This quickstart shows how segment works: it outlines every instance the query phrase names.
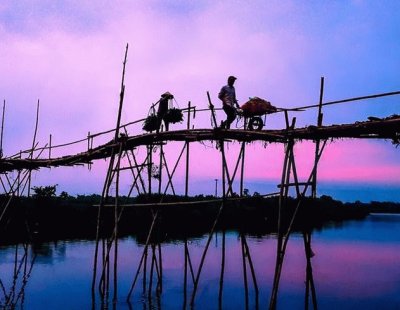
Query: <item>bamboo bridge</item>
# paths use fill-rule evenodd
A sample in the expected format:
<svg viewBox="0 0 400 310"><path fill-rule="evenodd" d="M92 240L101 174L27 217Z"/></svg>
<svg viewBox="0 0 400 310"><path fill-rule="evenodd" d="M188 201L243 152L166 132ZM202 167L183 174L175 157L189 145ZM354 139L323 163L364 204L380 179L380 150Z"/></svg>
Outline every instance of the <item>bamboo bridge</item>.
<svg viewBox="0 0 400 310"><path fill-rule="evenodd" d="M182 141L187 142L231 140L241 142L248 142L261 141L275 143L284 143L290 139L299 140L308 140L313 141L318 140L342 138L372 139L388 139L397 144L400 137L400 116L393 116L382 119L374 119L369 121L359 122L352 124L347 124L324 126L310 126L303 128L291 128L279 130L266 130L258 131L227 129L198 129L171 131L156 133L143 134L135 136L120 136L116 141L112 141L81 153L55 158L38 159L30 158L4 158L0 160L0 173L16 170L45 168L86 164L90 163L95 160L108 158L112 155L112 150L122 143L122 151L131 150L138 147L170 141Z"/></svg>
<svg viewBox="0 0 400 310"><path fill-rule="evenodd" d="M281 272L287 246L297 211L310 188L312 197L316 197L318 163L328 140L342 138L367 139L387 139L399 145L400 133L400 116L394 115L383 119L372 117L368 120L347 124L323 126L323 106L397 95L400 91L353 98L323 103L324 78L321 79L319 104L295 108L304 109L318 108L318 115L316 125L296 129L296 118L289 119L289 109L281 109L285 117L285 128L277 130L222 129L217 126L214 107L209 97L209 108L196 111L210 113L212 121L212 128L194 129L192 122L196 108L189 103L187 109L183 109L186 114L186 129L128 135L127 127L143 122L143 119L124 125L120 123L125 89L124 81L126 58L125 54L120 95L119 109L115 129L96 134L90 134L81 140L56 146L51 146L51 140L43 147L39 147L36 138L37 122L31 149L11 156L0 157L0 179L4 194L8 198L0 210L0 224L6 222L7 211L14 196L23 195L25 189L29 197L32 170L44 168L90 164L96 160L108 158L108 168L102 190L102 198L98 206L98 213L92 284L92 293L95 300L97 289L101 299L108 298L108 293L112 292L114 301L118 298L118 226L124 206L119 199L120 189L120 173L126 171L131 174L132 183L128 196L132 195L135 189L138 193L152 194L155 184L152 180L154 175L155 157L158 165L157 171L158 193L162 195L158 205L162 205L164 197L169 190L175 193L173 186L173 176L182 156L186 152L186 160L185 195L188 196L188 188L190 160L190 144L205 141L214 141L221 155L221 166L222 194L219 200L221 204L213 225L210 229L209 236L196 275L192 269L193 288L189 304L194 304L203 264L220 215L228 199L234 195L233 184L236 177L240 178L240 196L243 196L243 181L246 144L250 142L258 142L280 143L285 146L282 176L279 186L279 211L283 207L289 196L289 188L294 189L297 200L297 208L286 231L278 222L278 236L274 283L270 301L270 309L275 309ZM306 182L300 182L297 174L294 150L294 145L304 140L315 142L315 154L314 163ZM103 208L108 204L113 201L115 223L113 231L106 242L101 243ZM129 299L135 286L140 272L146 272L143 268L143 263L147 256L147 252L150 247L150 240L159 216L159 209L153 209L153 218L139 265L127 297ZM172 141L182 142L183 146L178 159L173 168L169 170L165 156L164 145ZM314 307L316 307L312 280L310 235L305 233L304 238L307 260L307 288L313 298ZM233 141L239 142L241 146L234 170L227 166L225 144ZM87 143L87 149L80 153L58 157L51 157L51 151L57 148L67 148L74 143ZM105 134L111 134L113 138L102 144L93 147L93 139ZM132 150L145 147L147 155L139 162ZM13 182L7 175L14 171L18 171L18 176ZM115 195L110 195L111 183L115 183ZM122 159L129 164L122 167ZM153 155L156 147L158 151L158 156ZM157 274L160 282L163 275ZM249 248L246 253L250 257Z"/></svg>

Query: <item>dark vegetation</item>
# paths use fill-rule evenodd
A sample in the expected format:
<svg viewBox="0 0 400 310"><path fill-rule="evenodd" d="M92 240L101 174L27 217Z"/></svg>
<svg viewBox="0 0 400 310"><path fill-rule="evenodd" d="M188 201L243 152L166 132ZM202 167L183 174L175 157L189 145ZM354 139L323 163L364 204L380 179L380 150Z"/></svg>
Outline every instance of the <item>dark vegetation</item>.
<svg viewBox="0 0 400 310"><path fill-rule="evenodd" d="M0 244L18 242L28 240L41 240L45 241L65 239L95 239L98 207L101 197L97 195L79 195L75 197L63 192L56 197L56 186L33 187L34 193L31 198L23 197L14 198L12 204L7 211L0 227ZM152 219L152 214L158 211L157 225L155 225L154 237L162 241L200 236L210 230L222 202L206 202L202 204L184 204L184 202L214 200L215 196L202 196L189 197L168 195L163 198L163 202L180 202L174 205L154 206L128 206L124 208L119 227L119 236L135 235L141 243L145 241ZM302 203L293 226L296 231L322 228L324 224L352 219L362 219L370 212L400 212L400 204L375 202L367 204L359 202L351 203L343 203L328 196L323 196L317 199L305 198ZM279 197L265 198L256 194L250 197L246 191L247 197L243 200L228 201L222 213L217 229L237 230L254 236L277 232L277 222ZM107 206L103 208L102 225L102 237L108 237L112 231L114 223L114 208L109 205L114 205L114 199L110 198ZM148 204L160 202L161 195L152 195L141 195L134 198L120 197L120 204ZM297 199L290 198L284 208L282 215L284 226L288 224L297 204ZM3 206L6 196L0 196L0 202Z"/></svg>

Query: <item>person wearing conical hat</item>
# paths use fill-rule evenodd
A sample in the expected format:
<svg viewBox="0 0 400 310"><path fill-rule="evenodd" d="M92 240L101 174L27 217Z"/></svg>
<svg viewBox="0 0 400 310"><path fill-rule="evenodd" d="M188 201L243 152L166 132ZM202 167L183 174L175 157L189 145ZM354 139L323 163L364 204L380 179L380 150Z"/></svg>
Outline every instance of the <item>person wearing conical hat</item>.
<svg viewBox="0 0 400 310"><path fill-rule="evenodd" d="M164 121L165 126L165 130L168 131L169 129L169 123L165 118L166 115L169 107L169 100L173 99L174 97L170 92L166 92L162 94L160 99L159 101L159 105L157 113L158 121L158 127L157 132L158 132L161 126L162 121Z"/></svg>

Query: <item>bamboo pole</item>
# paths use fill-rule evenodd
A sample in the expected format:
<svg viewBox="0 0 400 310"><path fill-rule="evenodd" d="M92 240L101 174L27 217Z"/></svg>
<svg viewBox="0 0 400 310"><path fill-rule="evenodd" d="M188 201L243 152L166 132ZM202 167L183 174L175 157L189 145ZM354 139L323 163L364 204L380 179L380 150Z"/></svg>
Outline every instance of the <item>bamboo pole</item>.
<svg viewBox="0 0 400 310"><path fill-rule="evenodd" d="M244 177L245 159L245 154L246 146L245 142L242 142L242 156L241 167L240 184L240 196L243 196L244 186L243 187L244 181Z"/></svg>
<svg viewBox="0 0 400 310"><path fill-rule="evenodd" d="M101 217L102 213L101 211L104 204L104 200L108 195L109 187L111 183L115 157L115 149L112 147L110 161L106 177L103 188L102 195L100 203L98 210L96 230L96 242L94 258L92 284L92 299L94 303L95 298L95 294L94 292L96 280L97 267L98 251L99 243L100 229ZM123 69L121 81L120 98L117 119L116 127L115 131L114 142L116 143L118 139L122 110L124 98L125 84L124 86L125 71L127 59L128 45L127 43L123 64ZM99 282L105 285L103 275L102 274L102 280ZM103 293L104 291L104 285L103 287ZM104 267L103 272L104 274Z"/></svg>
<svg viewBox="0 0 400 310"><path fill-rule="evenodd" d="M244 170L243 155L244 148L243 150L243 145L242 144L236 163L234 171L230 180L228 181L230 185L230 190L228 189L228 193L230 191L231 193L232 195L233 193L233 183L235 179L239 166L239 165L241 162ZM241 170L241 175L243 171ZM241 185L242 187L242 182ZM242 167L240 168L242 169Z"/></svg>
<svg viewBox="0 0 400 310"><path fill-rule="evenodd" d="M131 197L132 192L135 187L136 189L138 194L140 194L140 190L137 181L139 177L139 175L136 175L132 164L132 160L130 158L128 151L125 151L126 158L128 159L129 165L129 170L131 171L133 178L133 182L127 196L130 197Z"/></svg>
<svg viewBox="0 0 400 310"><path fill-rule="evenodd" d="M125 86L124 83L126 64L127 60L128 49L128 45L127 43L126 47L124 59L123 64L123 69L121 83L120 95L119 108L118 112L117 123L115 132L114 141L115 143L118 139L120 127L121 117L122 108L124 99Z"/></svg>
<svg viewBox="0 0 400 310"><path fill-rule="evenodd" d="M97 267L98 253L99 245L100 231L102 211L106 197L108 194L108 187L109 179L111 176L115 158L114 154L112 154L110 158L109 166L107 172L105 180L103 186L102 194L99 206L98 207L97 221L96 230L96 241L93 266L92 287L91 286L92 294L92 299L94 303L95 293L95 287L97 272ZM103 261L104 259L104 245L103 247ZM112 153L114 153L114 149L113 148Z"/></svg>
<svg viewBox="0 0 400 310"><path fill-rule="evenodd" d="M225 177L225 162L223 154L224 145L224 141L222 140L220 140L221 153L222 165L222 198L224 202L226 198L226 194Z"/></svg>
<svg viewBox="0 0 400 310"><path fill-rule="evenodd" d="M37 131L38 127L39 117L39 101L38 99L37 106L36 117L34 134L33 139L31 152L29 158L31 159L33 158L33 154L35 147ZM31 178L31 170L29 170L28 185L28 189L27 196L30 197Z"/></svg>
<svg viewBox="0 0 400 310"><path fill-rule="evenodd" d="M52 134L50 134L49 139L49 159L51 159L51 155L52 141Z"/></svg>
<svg viewBox="0 0 400 310"><path fill-rule="evenodd" d="M322 126L322 122L323 118L322 110L324 87L324 77L321 77L320 86L319 106L318 107L317 126L320 127ZM312 181L312 188L311 190L313 199L314 198L316 198L317 194L317 169L315 169ZM316 159L319 151L320 145L320 138L316 140L314 162Z"/></svg>
<svg viewBox="0 0 400 310"><path fill-rule="evenodd" d="M207 90L207 96L209 104L209 108L211 112L212 120L212 124L214 124L214 128L217 128L218 126L216 119L214 108L214 105L212 103L209 92Z"/></svg>
<svg viewBox="0 0 400 310"><path fill-rule="evenodd" d="M148 188L148 194L151 195L152 193L152 169L153 165L152 158L152 153L153 145L151 144L147 146L148 152Z"/></svg>
<svg viewBox="0 0 400 310"><path fill-rule="evenodd" d="M186 145L187 144L185 144L180 153L174 167L171 174L170 172L169 174L169 170L167 169L166 168L168 176L169 179L163 194L163 196L165 195L169 187L170 184L173 191L174 196L175 195L175 191L174 191L172 182L172 178L174 175L177 167L180 161L185 149ZM167 168L167 165L166 166Z"/></svg>
<svg viewBox="0 0 400 310"><path fill-rule="evenodd" d="M173 195L176 195L172 180L173 175L177 166L180 161L181 157L186 146L186 144L185 144L175 166L172 174L170 173L166 159L164 152L163 151L162 155L164 159L165 166L168 178L168 182L166 188L164 192L164 194L166 193L169 187L170 184Z"/></svg>
<svg viewBox="0 0 400 310"><path fill-rule="evenodd" d="M283 237L283 243L281 244L280 251L281 255L278 257L275 272L273 290L271 296L269 309L276 309L277 290L278 291L280 276L282 268L283 261L289 239L291 233L293 228L293 224L297 214L300 206L307 191L309 185L306 185L303 190L298 201L287 230L287 231ZM307 183L310 183L313 176L314 170L316 169L321 156L326 145L326 140L324 140L321 148L309 177Z"/></svg>
<svg viewBox="0 0 400 310"><path fill-rule="evenodd" d="M188 197L189 179L189 161L190 153L189 142L186 142L186 160L185 187L185 197ZM187 130L190 130L191 104L190 100L188 103L187 122Z"/></svg>
<svg viewBox="0 0 400 310"><path fill-rule="evenodd" d="M159 162L159 176L158 192L159 196L161 194L162 178L162 174L163 158L163 147L164 146L160 145L160 149Z"/></svg>
<svg viewBox="0 0 400 310"><path fill-rule="evenodd" d="M4 99L3 103L2 116L1 128L0 145L0 158L4 157L3 156L3 140L4 126L5 110L6 102Z"/></svg>
<svg viewBox="0 0 400 310"><path fill-rule="evenodd" d="M393 92L383 93L371 95L356 97L339 100L322 103L322 106L338 104L343 103L347 103L355 101L365 100L368 99L372 99L396 95L400 95L400 91L395 91ZM319 108L320 104L313 104L315 105L310 105L306 106L296 107L297 110L312 108Z"/></svg>
<svg viewBox="0 0 400 310"><path fill-rule="evenodd" d="M286 143L285 150L285 155L282 172L278 211L277 236L278 239L277 242L276 258L275 271L269 309L275 309L276 305L276 299L279 281L280 272L279 274L281 260L282 255L283 257L282 250L283 239L282 230L282 210L286 202L286 196L287 192L284 188L287 183L288 168L290 167L289 163L290 157L290 143ZM288 122L285 123L288 125Z"/></svg>
<svg viewBox="0 0 400 310"><path fill-rule="evenodd" d="M116 188L115 197L114 220L114 271L114 276L113 280L114 280L113 300L114 304L117 300L118 284L117 278L118 280L118 229L119 217L118 213L119 199L119 182L120 176L119 169L116 173ZM117 164L117 168L119 168L122 154L122 143L120 143L120 148L118 156Z"/></svg>
<svg viewBox="0 0 400 310"><path fill-rule="evenodd" d="M146 188L144 182L144 181L141 175L141 170L142 172L143 167L140 167L140 170L138 167L138 173L137 171L139 178L140 182L142 186L143 191L146 195ZM138 165L135 154L134 154L133 150L131 150L131 154L133 159L136 166L138 166ZM148 159L148 157L146 157L146 160L145 158L144 163L146 163Z"/></svg>

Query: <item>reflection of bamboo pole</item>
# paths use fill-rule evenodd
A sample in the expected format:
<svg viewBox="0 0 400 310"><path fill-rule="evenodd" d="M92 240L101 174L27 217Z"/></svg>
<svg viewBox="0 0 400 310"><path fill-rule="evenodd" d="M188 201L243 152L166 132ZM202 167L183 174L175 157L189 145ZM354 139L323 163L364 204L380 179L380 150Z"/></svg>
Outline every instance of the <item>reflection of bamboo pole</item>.
<svg viewBox="0 0 400 310"><path fill-rule="evenodd" d="M94 293L97 273L98 254L99 246L100 234L102 211L105 202L104 201L107 194L108 188L109 179L111 176L112 170L114 163L115 156L114 155L114 149L112 149L112 153L110 159L110 161L105 180L103 187L102 194L98 208L97 220L96 231L96 238L93 268L92 285L91 289L92 291L92 297L93 303L95 298ZM103 261L104 259L104 244L103 246Z"/></svg>
<svg viewBox="0 0 400 310"><path fill-rule="evenodd" d="M249 296L247 278L246 257L245 249L243 239L243 235L242 233L240 234L241 244L242 259L243 277L245 293L245 306L247 310L249 306Z"/></svg>
<svg viewBox="0 0 400 310"><path fill-rule="evenodd" d="M258 306L258 297L259 291L257 283L255 271L250 252L247 242L247 241L244 235L242 235L243 237L243 242L245 249L246 253L246 257L247 257L251 273L254 287L256 295L256 303Z"/></svg>
<svg viewBox="0 0 400 310"><path fill-rule="evenodd" d="M270 303L269 308L274 310L276 307L276 301L279 284L280 277L283 263L284 257L291 232L293 228L294 221L295 219L306 192L314 174L314 170L316 169L321 156L326 145L326 140L324 140L321 148L318 154L312 170L304 188L302 193L301 193L296 206L294 212L292 216L287 230L280 243L280 247L276 249L278 253L275 271L273 289L271 295Z"/></svg>
<svg viewBox="0 0 400 310"><path fill-rule="evenodd" d="M224 200L220 207L212 227L210 231L208 239L204 250L201 258L199 267L194 284L193 290L191 298L191 302L190 303L192 307L194 304L195 297L202 269L209 246L212 239L212 236L214 232L220 216L225 204Z"/></svg>
<svg viewBox="0 0 400 310"><path fill-rule="evenodd" d="M221 264L221 268L219 286L219 293L218 295L219 309L222 309L223 291L224 274L225 270L225 229L223 229L222 232L222 247Z"/></svg>
<svg viewBox="0 0 400 310"><path fill-rule="evenodd" d="M150 240L153 230L155 223L158 217L158 210L153 216L153 220L150 227L148 235L146 241L142 256L141 257L134 279L128 294L127 298L128 302L132 293L138 277L146 254L147 257L147 250Z"/></svg>
<svg viewBox="0 0 400 310"><path fill-rule="evenodd" d="M188 261L187 254L188 256L187 245L187 240L185 236L184 243L184 275L183 294L183 309L186 309L187 297L187 281L188 265Z"/></svg>
<svg viewBox="0 0 400 310"><path fill-rule="evenodd" d="M163 273L162 256L161 244L159 243L158 242L159 265L159 281L157 287L158 288L160 293L162 292L163 286L162 287Z"/></svg>
<svg viewBox="0 0 400 310"><path fill-rule="evenodd" d="M18 302L20 298L21 300L21 308L23 308L24 297L25 293L25 288L31 275L35 260L36 260L36 255L35 253L30 263L30 266L28 271L25 270L25 271L21 288L20 287L20 291L14 304L15 306ZM14 305L13 307L10 308L14 308Z"/></svg>
<svg viewBox="0 0 400 310"><path fill-rule="evenodd" d="M188 265L189 265L189 270L191 275L192 283L196 282L195 281L195 278L194 271L190 256L189 249L187 244L187 240L185 244L186 249Z"/></svg>
<svg viewBox="0 0 400 310"><path fill-rule="evenodd" d="M143 294L145 294L146 290L147 271L147 267L148 251L148 247L146 247L144 251L144 258L143 271L143 275L142 284Z"/></svg>
<svg viewBox="0 0 400 310"><path fill-rule="evenodd" d="M306 288L305 305L305 309L308 309L309 297L309 292L311 288L311 292L313 304L313 308L315 309L319 308L317 306L316 292L313 278L313 274L311 260L312 255L311 244L311 233L309 232L303 232L303 238L305 250L307 264L306 267Z"/></svg>
<svg viewBox="0 0 400 310"><path fill-rule="evenodd" d="M290 155L292 152L294 143L292 139L285 143L285 155L281 178L280 197L279 195L278 224L277 230L278 236L277 245L276 260L274 277L269 308L274 310L276 306L276 299L278 291L279 285L280 273L283 256L282 246L284 239L282 229L282 217L283 209L286 205L288 192L288 187L287 185L290 181L290 174L291 162L292 158ZM286 129L288 130L290 129L287 111L285 111L285 115ZM293 123L292 129L294 126L295 120L293 119Z"/></svg>
<svg viewBox="0 0 400 310"><path fill-rule="evenodd" d="M97 220L96 235L96 242L94 258L94 262L92 282L92 302L94 303L95 296L94 291L96 280L98 254L99 242L100 231L101 217L102 213L101 211L104 204L104 200L108 197L109 188L111 184L113 175L113 171L115 156L115 148L112 148L111 153L110 161L108 169L103 187L102 195L100 203L98 210ZM125 84L124 86L125 71L127 58L128 48L128 43L126 46L124 61L123 64L123 69L121 81L120 96L116 127L115 131L114 142L116 143L118 140L122 110L124 98ZM101 280L99 284L102 288L101 292L104 293L106 286L106 282L108 283L109 274L108 253L106 259L104 256L105 245L103 242L103 268ZM104 279L104 264L108 265L107 266L107 272L106 279ZM119 144L120 148L118 161L120 161L121 154L122 150L122 143ZM116 173L119 174L119 170L117 169ZM114 227L114 231L118 228ZM116 264L115 267L116 270Z"/></svg>
<svg viewBox="0 0 400 310"><path fill-rule="evenodd" d="M151 299L152 291L152 287L154 271L155 253L154 254L155 250L154 245L153 243L151 246L151 253L152 251L151 258L151 263L150 268L149 281L148 294L148 298Z"/></svg>
<svg viewBox="0 0 400 310"><path fill-rule="evenodd" d="M118 273L117 265L118 267L118 230L119 216L118 212L119 202L119 190L120 170L119 172L121 158L122 154L122 143L120 143L120 147L116 167L117 171L116 172L116 183L115 196L114 219L114 229L113 234L115 235L110 238L114 238L114 284L114 290L113 301L116 302L117 298L117 286L118 282L117 280L118 276L117 271Z"/></svg>

